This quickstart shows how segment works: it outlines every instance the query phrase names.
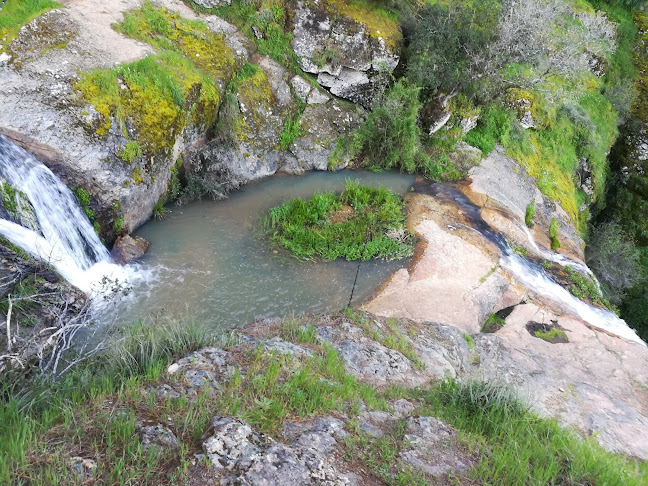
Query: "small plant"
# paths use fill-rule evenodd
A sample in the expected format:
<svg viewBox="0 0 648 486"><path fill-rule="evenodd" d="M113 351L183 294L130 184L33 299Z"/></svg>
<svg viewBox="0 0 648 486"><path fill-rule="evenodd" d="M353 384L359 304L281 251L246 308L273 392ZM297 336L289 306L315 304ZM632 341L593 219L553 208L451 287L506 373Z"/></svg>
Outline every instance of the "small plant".
<svg viewBox="0 0 648 486"><path fill-rule="evenodd" d="M539 330L534 332L533 335L538 338L542 339L549 342L568 342L568 338L565 332L556 328L552 328L547 331Z"/></svg>
<svg viewBox="0 0 648 486"><path fill-rule="evenodd" d="M475 345L474 340L470 335L464 332L463 335L464 340L466 341L469 349L471 350L473 349Z"/></svg>
<svg viewBox="0 0 648 486"><path fill-rule="evenodd" d="M512 244L511 247L514 252L523 257L526 258L528 257L528 252L527 250L524 246L520 245Z"/></svg>
<svg viewBox="0 0 648 486"><path fill-rule="evenodd" d="M545 260L541 263L541 265L545 270L549 270L551 269L553 265L552 262Z"/></svg>
<svg viewBox="0 0 648 486"><path fill-rule="evenodd" d="M556 218L553 218L550 225L549 231L549 235L551 239L551 247L554 251L562 247L562 245L558 237L558 224Z"/></svg>
<svg viewBox="0 0 648 486"><path fill-rule="evenodd" d="M153 215L156 220L160 220L162 219L167 215L168 211L165 207L164 205L164 201L161 197L156 204L153 210Z"/></svg>
<svg viewBox="0 0 648 486"><path fill-rule="evenodd" d="M499 317L495 314L491 314L486 321L482 327L481 332L484 333L495 333L505 325L505 320Z"/></svg>
<svg viewBox="0 0 648 486"><path fill-rule="evenodd" d="M113 230L116 235L118 235L122 232L124 224L124 217L125 216L121 215L114 219L113 224Z"/></svg>
<svg viewBox="0 0 648 486"><path fill-rule="evenodd" d="M120 159L129 164L133 162L136 157L142 157L142 149L139 143L135 141L129 141L121 151L118 155Z"/></svg>
<svg viewBox="0 0 648 486"><path fill-rule="evenodd" d="M301 136L301 133L299 117L295 119L288 118L285 122L283 131L281 135L280 142L280 148L284 150L288 149L293 142Z"/></svg>
<svg viewBox="0 0 648 486"><path fill-rule="evenodd" d="M526 207L525 222L526 226L530 228L534 226L534 224L533 220L535 216L535 200L534 200Z"/></svg>

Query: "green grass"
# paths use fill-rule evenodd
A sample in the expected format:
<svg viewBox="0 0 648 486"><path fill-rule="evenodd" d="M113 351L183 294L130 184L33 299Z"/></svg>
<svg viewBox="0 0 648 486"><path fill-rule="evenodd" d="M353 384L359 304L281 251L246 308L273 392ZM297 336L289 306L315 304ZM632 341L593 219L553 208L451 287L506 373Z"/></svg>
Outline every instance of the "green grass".
<svg viewBox="0 0 648 486"><path fill-rule="evenodd" d="M408 390L396 387L380 391L348 375L335 349L315 344L315 328L308 319L291 318L271 330L289 341L305 344L314 352L311 357L280 356L257 348L241 349L236 339L220 345L231 346L233 373L222 380L223 390L201 390L196 397L165 398L156 396L148 387L178 379L163 374L172 360L196 349L220 343L202 327L171 321L133 327L107 354L88 361L59 382L15 383L4 382L0 415L0 483L9 484L18 477L26 484L66 484L71 471L67 459L76 455L97 460L96 484L180 484L194 454L198 452L213 416L239 416L261 431L275 436L287 422L334 413L348 416L349 437L342 445L342 458L363 464L373 474L390 485L429 484L421 473L404 466L398 453L409 445L405 437L404 421L399 421L378 440L359 433L357 417L362 404L370 410L389 410L388 400L399 398L415 399L420 405L414 416L433 415L459 428L459 447L472 451L477 465L463 476L476 484L511 485L579 484L640 485L648 478L648 466L604 451L592 440L584 440L569 430L560 428L555 421L537 417L508 389L480 382L457 383L449 380L423 389ZM135 427L140 420L168 424L182 444L179 453L144 452ZM395 320L383 324L387 332L403 332ZM362 315L350 313L355 323Z"/></svg>
<svg viewBox="0 0 648 486"><path fill-rule="evenodd" d="M547 331L539 330L534 332L533 335L538 338L542 339L546 341L551 342L555 340L558 340L562 342L569 342L568 338L565 332L557 328L553 328Z"/></svg>
<svg viewBox="0 0 648 486"><path fill-rule="evenodd" d="M21 27L37 17L50 10L60 7L61 3L51 0L8 0L0 12L0 51L10 43L19 31ZM6 38L6 41L1 40Z"/></svg>
<svg viewBox="0 0 648 486"><path fill-rule="evenodd" d="M525 214L525 223L527 227L531 228L535 225L533 221L535 216L535 200L534 200L527 206Z"/></svg>
<svg viewBox="0 0 648 486"><path fill-rule="evenodd" d="M583 275L573 270L569 267L564 267L570 281L573 284L570 288L571 293L582 300L584 299L588 300L594 304L609 309L615 310L608 300L602 295L595 283L591 278Z"/></svg>
<svg viewBox="0 0 648 486"><path fill-rule="evenodd" d="M118 156L126 163L130 164L138 157L142 157L142 151L141 147L139 143L134 141L129 141L124 147Z"/></svg>
<svg viewBox="0 0 648 486"><path fill-rule="evenodd" d="M500 329L505 325L505 320L499 317L495 314L491 314L486 321L482 327L481 332L484 333L492 333L496 332Z"/></svg>
<svg viewBox="0 0 648 486"><path fill-rule="evenodd" d="M553 218L551 222L549 230L549 234L551 241L551 249L555 251L556 250L562 247L562 245L558 237L558 226L556 218Z"/></svg>
<svg viewBox="0 0 648 486"><path fill-rule="evenodd" d="M480 484L508 486L513 485L582 484L601 485L643 485L648 479L648 469L645 464L636 463L602 449L593 439L583 440L575 432L560 427L555 420L537 417L517 396L511 389L481 382L468 382L460 383L448 381L423 393L424 406L418 414L436 416L455 426L465 434L465 439L480 450L481 461L469 474Z"/></svg>
<svg viewBox="0 0 648 486"><path fill-rule="evenodd" d="M404 203L400 197L384 188L373 188L361 186L356 182L348 181L343 192L339 196L332 193L317 194L307 200L297 199L286 202L280 206L270 209L264 223L273 244L285 248L298 258L311 259L318 257L327 260L342 258L349 260L367 260L373 258L391 259L408 257L413 251L413 237L405 231Z"/></svg>
<svg viewBox="0 0 648 486"><path fill-rule="evenodd" d="M256 44L258 53L262 55L267 55L286 66L290 70L296 74L300 73L298 59L290 45L293 35L285 31L288 18L287 10L283 1L263 0L256 2L241 0L233 0L230 5L225 5L215 9L205 9L191 0L186 1L198 12L207 12L215 14L235 25L252 41ZM260 39L254 34L253 27L257 29L262 35Z"/></svg>

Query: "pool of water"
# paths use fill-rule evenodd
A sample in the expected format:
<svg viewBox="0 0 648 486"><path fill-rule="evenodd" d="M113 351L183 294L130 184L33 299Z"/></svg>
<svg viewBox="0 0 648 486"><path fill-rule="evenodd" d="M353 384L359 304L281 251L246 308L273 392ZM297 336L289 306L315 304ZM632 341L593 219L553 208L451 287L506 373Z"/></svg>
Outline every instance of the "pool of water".
<svg viewBox="0 0 648 486"><path fill-rule="evenodd" d="M363 184L386 187L402 195L408 191L415 177L392 172L376 174L370 172L349 170L336 173L310 173L304 176L278 176L249 184L223 201L202 201L179 207L170 205L168 216L160 221L151 221L135 233L152 243L140 266L140 273L150 275L145 281L135 282L131 294L109 313L125 325L159 312L169 313L219 329L226 329L244 325L258 318L341 310L348 304L358 264L341 260L326 262L303 262L282 251L274 252L259 230L259 220L270 208L295 197L306 198L317 192L341 191L347 179L359 179ZM353 298L354 304L366 299L391 273L404 265L402 261L372 261L362 262Z"/></svg>

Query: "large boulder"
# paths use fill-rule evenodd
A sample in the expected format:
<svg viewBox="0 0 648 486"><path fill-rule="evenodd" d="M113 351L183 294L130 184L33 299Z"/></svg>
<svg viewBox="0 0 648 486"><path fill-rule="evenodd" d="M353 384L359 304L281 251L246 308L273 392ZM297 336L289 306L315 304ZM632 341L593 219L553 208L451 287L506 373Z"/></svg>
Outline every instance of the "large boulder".
<svg viewBox="0 0 648 486"><path fill-rule="evenodd" d="M298 57L301 68L306 72L318 75L318 82L323 86L329 88L332 94L366 106L370 105L375 93L383 84L388 75L395 69L399 62L402 37L399 23L382 10L376 10L368 1L365 7L351 7L337 0L323 0L319 2L298 2L293 17L293 38L290 44Z"/></svg>

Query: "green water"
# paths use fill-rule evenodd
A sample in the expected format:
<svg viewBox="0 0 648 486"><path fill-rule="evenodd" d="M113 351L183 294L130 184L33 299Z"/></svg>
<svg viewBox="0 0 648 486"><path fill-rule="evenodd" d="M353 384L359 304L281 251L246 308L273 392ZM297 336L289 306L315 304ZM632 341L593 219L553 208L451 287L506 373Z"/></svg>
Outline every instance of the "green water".
<svg viewBox="0 0 648 486"><path fill-rule="evenodd" d="M141 264L143 273L151 272L148 281L135 284L132 293L113 316L125 323L144 318L150 313L165 312L190 320L202 322L211 327L225 329L243 325L260 318L341 310L348 303L358 263L339 260L330 262L302 262L281 251L275 254L259 231L259 220L270 208L295 197L306 198L317 192L341 191L347 178L358 179L364 184L386 187L401 194L406 193L415 179L411 176L395 173L375 173L349 170L336 173L310 173L304 176L278 176L249 184L223 201L202 201L179 207L171 205L166 219L148 222L136 234L145 238L152 244ZM362 262L352 304L363 302L391 273L406 263L402 261L374 261Z"/></svg>

